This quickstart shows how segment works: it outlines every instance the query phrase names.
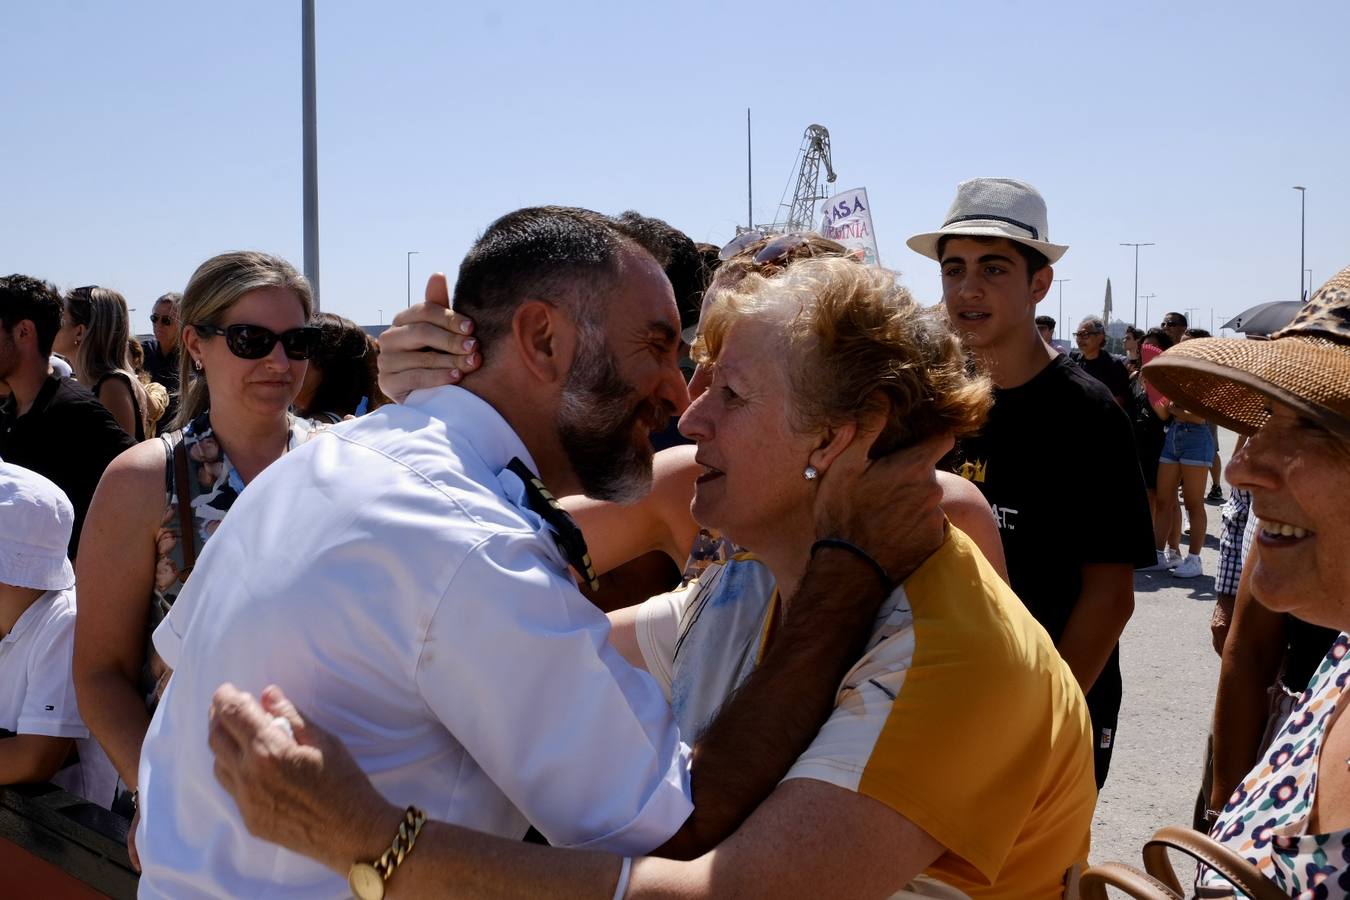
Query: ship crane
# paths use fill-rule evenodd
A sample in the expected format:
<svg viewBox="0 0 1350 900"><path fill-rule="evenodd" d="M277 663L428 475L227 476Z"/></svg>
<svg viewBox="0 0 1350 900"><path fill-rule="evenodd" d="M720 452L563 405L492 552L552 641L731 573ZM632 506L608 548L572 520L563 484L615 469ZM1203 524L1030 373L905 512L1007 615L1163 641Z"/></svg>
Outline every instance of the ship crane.
<svg viewBox="0 0 1350 900"><path fill-rule="evenodd" d="M781 202L779 207L781 219L768 228L771 232L789 233L813 230L816 224L816 214L820 201L830 196L825 185L834 183L837 177L832 166L830 136L826 127L813 123L805 130L799 155L800 163L795 175L795 187L790 201ZM821 182L821 169L823 165L826 178Z"/></svg>

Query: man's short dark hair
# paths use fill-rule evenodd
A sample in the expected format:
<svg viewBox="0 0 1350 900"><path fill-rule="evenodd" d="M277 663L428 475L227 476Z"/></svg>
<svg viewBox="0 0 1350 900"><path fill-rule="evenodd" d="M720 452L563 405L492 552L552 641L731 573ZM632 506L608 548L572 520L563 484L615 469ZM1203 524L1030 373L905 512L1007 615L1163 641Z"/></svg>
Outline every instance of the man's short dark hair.
<svg viewBox="0 0 1350 900"><path fill-rule="evenodd" d="M1044 327L1049 329L1053 332L1056 326L1056 320L1048 315L1042 315L1035 318L1035 323L1037 327Z"/></svg>
<svg viewBox="0 0 1350 900"><path fill-rule="evenodd" d="M1187 317L1183 314L1178 312L1169 312L1164 315L1163 318L1165 325L1167 319L1171 318L1180 319L1180 325L1184 327L1188 325Z"/></svg>
<svg viewBox="0 0 1350 900"><path fill-rule="evenodd" d="M1188 327L1183 334L1183 337L1189 339L1204 338L1208 338L1212 337L1211 333L1205 329L1197 327Z"/></svg>
<svg viewBox="0 0 1350 900"><path fill-rule="evenodd" d="M540 299L562 306L580 326L597 326L604 320L604 305L598 297L612 286L617 277L619 256L625 246L637 245L662 263L667 255L646 229L625 225L618 220L587 209L549 206L522 209L506 214L488 226L462 261L453 293L453 307L475 321L475 335L485 348L508 332L516 309L527 299Z"/></svg>
<svg viewBox="0 0 1350 900"><path fill-rule="evenodd" d="M948 240L959 236L983 244L990 244L1001 239L1007 240L1024 260L1027 270L1028 284L1037 272L1050 265L1049 259L1039 251L1012 239L989 236L981 236L944 235L938 238L937 253L940 262Z"/></svg>
<svg viewBox="0 0 1350 900"><path fill-rule="evenodd" d="M55 337L60 327L62 304L60 292L51 283L19 273L0 278L0 325L11 331L22 320L29 320L34 323L37 339L37 351L44 357L50 355Z"/></svg>

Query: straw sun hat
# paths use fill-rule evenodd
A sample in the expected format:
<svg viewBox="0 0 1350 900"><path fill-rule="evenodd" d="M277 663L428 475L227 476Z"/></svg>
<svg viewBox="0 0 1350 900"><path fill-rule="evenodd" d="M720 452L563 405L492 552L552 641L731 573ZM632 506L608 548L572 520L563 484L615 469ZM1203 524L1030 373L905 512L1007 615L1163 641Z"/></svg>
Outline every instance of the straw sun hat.
<svg viewBox="0 0 1350 900"><path fill-rule="evenodd" d="M1180 407L1241 433L1253 433L1270 417L1266 409L1272 399L1286 405L1301 415L1317 422L1342 439L1350 442L1350 266L1323 284L1287 327L1275 333L1269 341L1228 338L1193 339L1179 343L1142 368L1149 382Z"/></svg>

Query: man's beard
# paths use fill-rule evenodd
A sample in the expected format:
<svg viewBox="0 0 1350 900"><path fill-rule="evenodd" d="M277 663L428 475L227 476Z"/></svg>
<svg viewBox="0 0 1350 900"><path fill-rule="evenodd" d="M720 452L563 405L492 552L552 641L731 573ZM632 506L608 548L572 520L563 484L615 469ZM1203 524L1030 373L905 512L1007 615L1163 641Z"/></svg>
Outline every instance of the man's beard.
<svg viewBox="0 0 1350 900"><path fill-rule="evenodd" d="M642 420L653 426L663 425L670 415L663 405L642 400L632 406L637 390L621 377L615 356L601 338L591 343L596 349L583 351L571 367L562 390L557 422L560 441L571 467L581 483L583 492L591 498L618 503L631 503L646 495L652 485L652 451L649 444L636 445L633 437L636 425Z"/></svg>

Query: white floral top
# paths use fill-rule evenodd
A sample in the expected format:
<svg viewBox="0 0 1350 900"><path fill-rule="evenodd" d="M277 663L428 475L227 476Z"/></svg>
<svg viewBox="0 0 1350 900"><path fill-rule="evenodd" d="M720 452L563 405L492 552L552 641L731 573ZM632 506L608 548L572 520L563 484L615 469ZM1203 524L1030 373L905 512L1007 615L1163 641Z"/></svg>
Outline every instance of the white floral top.
<svg viewBox="0 0 1350 900"><path fill-rule="evenodd" d="M1317 786L1319 753L1326 730L1333 720L1350 678L1350 636L1341 633L1263 758L1228 800L1210 835L1250 861L1284 891L1294 898L1350 898L1350 828L1326 834L1306 834ZM1199 883L1209 887L1223 887L1227 883L1212 871L1204 870Z"/></svg>

